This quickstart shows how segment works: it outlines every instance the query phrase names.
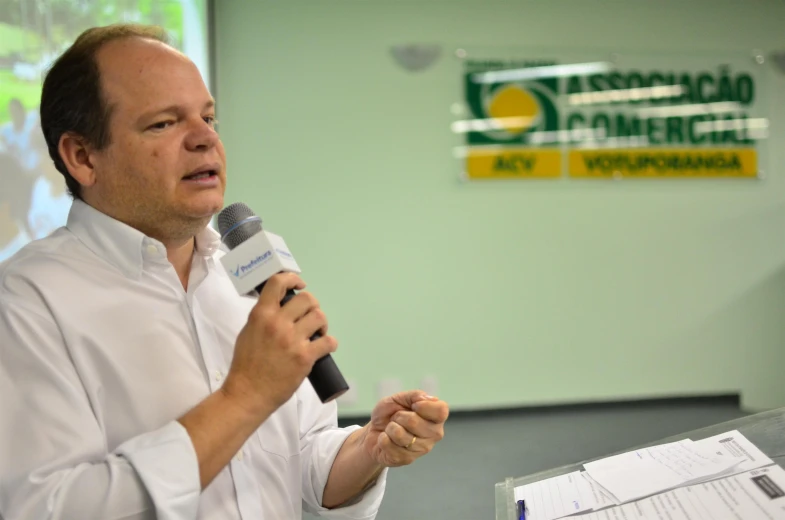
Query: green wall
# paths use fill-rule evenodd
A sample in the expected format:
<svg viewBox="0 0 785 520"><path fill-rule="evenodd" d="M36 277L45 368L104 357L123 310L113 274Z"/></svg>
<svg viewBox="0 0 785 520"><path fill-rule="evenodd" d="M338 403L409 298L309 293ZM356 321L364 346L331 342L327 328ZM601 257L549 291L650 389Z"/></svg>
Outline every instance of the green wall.
<svg viewBox="0 0 785 520"><path fill-rule="evenodd" d="M436 377L440 396L458 410L655 397L740 392L747 409L785 405L785 204L783 135L785 120L785 76L765 63L772 135L763 157L767 178L757 181L461 182L452 149L457 137L449 131L451 104L460 99L460 65L452 53L458 47L500 46L657 52L707 52L717 56L784 49L785 3L773 0L605 1L289 0L285 2L215 0L217 93L221 131L229 157L228 202L243 200L263 217L267 229L283 235L304 271L303 276L329 316L331 332L340 339L336 360L357 391L356 405L340 405L344 415L368 413L377 399L377 384L384 378L399 378L405 387L417 387L423 377ZM445 51L434 67L416 74L405 72L390 59L389 46L409 42L441 44Z"/></svg>

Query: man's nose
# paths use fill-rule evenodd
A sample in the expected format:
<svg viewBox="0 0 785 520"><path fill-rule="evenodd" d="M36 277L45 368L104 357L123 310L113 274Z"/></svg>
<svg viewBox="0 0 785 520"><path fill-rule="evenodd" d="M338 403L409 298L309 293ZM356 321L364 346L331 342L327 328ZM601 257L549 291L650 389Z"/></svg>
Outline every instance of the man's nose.
<svg viewBox="0 0 785 520"><path fill-rule="evenodd" d="M218 139L218 135L213 126L200 118L199 121L193 123L186 139L186 146L188 150L195 151L201 151L208 150L216 146Z"/></svg>

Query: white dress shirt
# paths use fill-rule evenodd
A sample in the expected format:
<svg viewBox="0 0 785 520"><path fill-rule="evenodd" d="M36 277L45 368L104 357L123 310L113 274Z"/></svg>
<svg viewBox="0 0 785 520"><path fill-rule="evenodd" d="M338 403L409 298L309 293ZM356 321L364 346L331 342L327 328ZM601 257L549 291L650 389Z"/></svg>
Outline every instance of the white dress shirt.
<svg viewBox="0 0 785 520"><path fill-rule="evenodd" d="M217 233L208 226L197 238L188 287L185 291L162 244L76 200L65 226L44 239L30 243L0 267L0 516L6 520L69 519L209 519L222 520L301 519L302 509L329 518L374 519L383 496L387 471L357 501L332 511L319 506L332 463L345 438L359 426L337 429L336 403L322 404L306 379L293 397L266 420L204 491L200 491L199 465L188 433L176 420L221 386L230 366L235 340L256 300L237 295L218 259L222 254Z"/></svg>

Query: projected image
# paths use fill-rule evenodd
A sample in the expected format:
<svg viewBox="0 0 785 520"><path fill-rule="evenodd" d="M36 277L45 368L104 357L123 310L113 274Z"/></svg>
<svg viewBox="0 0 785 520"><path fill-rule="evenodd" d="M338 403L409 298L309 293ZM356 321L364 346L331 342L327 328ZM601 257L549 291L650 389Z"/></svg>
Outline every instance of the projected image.
<svg viewBox="0 0 785 520"><path fill-rule="evenodd" d="M207 25L207 0L0 0L0 262L4 261L31 240L44 237L65 224L71 203L63 177L55 168L49 156L40 126L38 111L43 76L49 66L73 41L82 31L92 26L129 22L160 25L166 29L173 44L190 57L199 68L205 81L209 85Z"/></svg>

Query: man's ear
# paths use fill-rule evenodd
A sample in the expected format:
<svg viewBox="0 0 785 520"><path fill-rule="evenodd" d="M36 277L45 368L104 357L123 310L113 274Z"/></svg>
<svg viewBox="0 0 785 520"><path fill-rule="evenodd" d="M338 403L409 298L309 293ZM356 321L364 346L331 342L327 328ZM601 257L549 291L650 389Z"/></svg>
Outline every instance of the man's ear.
<svg viewBox="0 0 785 520"><path fill-rule="evenodd" d="M72 133L66 132L61 137L58 144L58 151L70 174L80 184L84 187L92 186L96 182L94 167L90 159L92 149L81 136Z"/></svg>

